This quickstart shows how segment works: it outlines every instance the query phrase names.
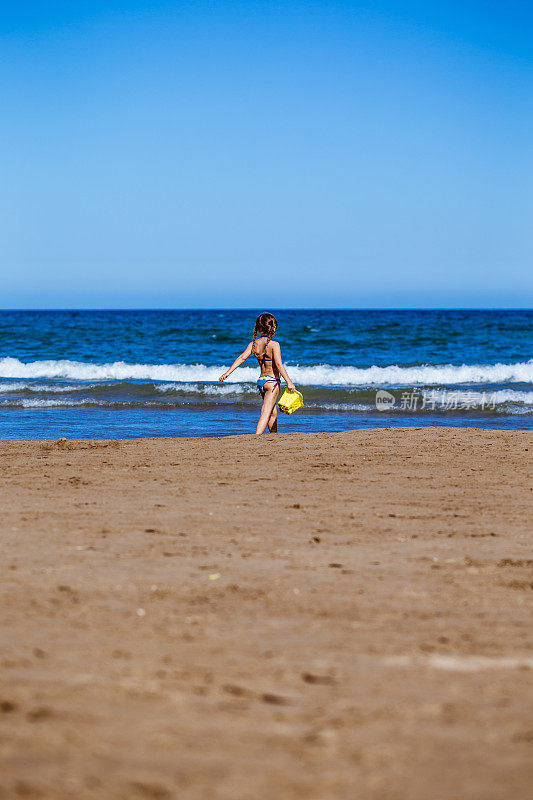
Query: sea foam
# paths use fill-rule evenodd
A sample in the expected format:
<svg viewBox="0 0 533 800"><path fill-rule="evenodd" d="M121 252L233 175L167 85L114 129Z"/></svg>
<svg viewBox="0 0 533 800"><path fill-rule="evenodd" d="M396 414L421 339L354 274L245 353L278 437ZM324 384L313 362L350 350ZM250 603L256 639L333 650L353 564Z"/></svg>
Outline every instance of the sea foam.
<svg viewBox="0 0 533 800"><path fill-rule="evenodd" d="M499 363L490 365L479 364L398 366L394 365L363 368L323 364L310 366L287 366L292 379L301 386L426 386L479 384L533 383L533 360L508 364ZM0 377L10 379L64 379L84 381L127 380L145 380L163 382L196 383L217 381L219 376L228 366L207 366L203 364L131 364L122 361L102 364L60 360L23 362L16 358L0 358ZM241 367L231 375L226 384L254 382L257 378L257 367Z"/></svg>

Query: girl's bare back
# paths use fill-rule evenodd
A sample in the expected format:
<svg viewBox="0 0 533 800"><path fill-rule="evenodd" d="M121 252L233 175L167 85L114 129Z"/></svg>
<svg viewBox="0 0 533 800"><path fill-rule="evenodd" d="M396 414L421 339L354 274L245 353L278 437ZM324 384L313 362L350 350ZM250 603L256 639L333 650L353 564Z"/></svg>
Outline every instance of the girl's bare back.
<svg viewBox="0 0 533 800"><path fill-rule="evenodd" d="M258 362L260 369L260 376L272 376L279 379L280 374L274 359L273 349L274 343L268 340L267 336L263 336L259 339L256 339L254 349L252 351Z"/></svg>

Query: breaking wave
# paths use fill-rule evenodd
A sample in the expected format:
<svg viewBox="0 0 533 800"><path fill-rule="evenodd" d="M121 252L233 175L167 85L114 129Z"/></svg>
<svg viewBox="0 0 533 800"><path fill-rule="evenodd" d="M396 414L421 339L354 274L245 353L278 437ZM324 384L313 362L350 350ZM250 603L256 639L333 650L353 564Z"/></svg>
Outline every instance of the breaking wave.
<svg viewBox="0 0 533 800"><path fill-rule="evenodd" d="M419 365L409 366L390 365L364 368L323 364L310 366L288 366L292 378L299 386L423 386L480 385L522 383L533 383L533 360L508 364ZM104 364L88 363L66 360L48 360L23 362L16 358L7 357L0 360L0 377L7 379L24 379L94 381L123 381L132 380L166 382L176 382L183 384L215 382L228 365L208 366L201 364L129 364L122 361ZM226 382L225 387L254 382L257 378L257 368L241 367Z"/></svg>
<svg viewBox="0 0 533 800"><path fill-rule="evenodd" d="M19 408L27 409L80 408L152 409L169 410L179 408L193 407L197 409L212 408L214 403L237 405L242 409L256 409L259 401L258 393L250 387L240 386L240 391L229 394L226 386L197 386L193 391L190 385L185 392L181 391L179 383L172 392L158 393L153 384L129 384L129 388L141 391L118 392L116 383L102 386L109 391L98 392L88 391L85 397L73 396L66 389L64 397L58 397L54 390L53 396L36 397L13 392L14 397L5 392L0 399L0 409ZM389 414L415 413L422 414L443 412L447 413L468 412L487 415L510 414L533 414L533 391L518 391L509 389L477 391L461 389L421 390L396 391L388 396L394 398L394 403L386 408ZM305 408L307 413L322 411L380 413L376 411L376 390L366 389L342 389L310 387L305 391Z"/></svg>

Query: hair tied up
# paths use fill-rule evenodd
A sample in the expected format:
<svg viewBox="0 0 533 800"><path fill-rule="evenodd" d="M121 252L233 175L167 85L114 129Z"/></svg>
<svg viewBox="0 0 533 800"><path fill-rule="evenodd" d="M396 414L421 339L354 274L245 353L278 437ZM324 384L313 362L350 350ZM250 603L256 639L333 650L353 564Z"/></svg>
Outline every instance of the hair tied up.
<svg viewBox="0 0 533 800"><path fill-rule="evenodd" d="M252 347L252 352L256 357L261 358L265 355L268 345L275 333L278 324L276 318L271 314L267 312L259 315L256 321L253 334ZM267 341L261 357L257 354L255 348L256 338L258 333L262 336L267 336Z"/></svg>

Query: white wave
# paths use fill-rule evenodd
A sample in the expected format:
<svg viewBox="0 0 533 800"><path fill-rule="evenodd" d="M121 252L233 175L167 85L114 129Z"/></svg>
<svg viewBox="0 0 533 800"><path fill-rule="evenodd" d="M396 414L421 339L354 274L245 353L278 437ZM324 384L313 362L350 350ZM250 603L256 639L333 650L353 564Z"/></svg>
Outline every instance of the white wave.
<svg viewBox="0 0 533 800"><path fill-rule="evenodd" d="M533 392L510 390L483 391L448 389L450 390L425 390L419 391L395 392L395 403L388 409L389 413L440 413L450 411L466 412L480 410L497 411L509 414L533 414ZM0 399L0 408L23 408L27 409L50 408L94 407L133 408L146 407L168 408L191 405L189 399L184 401L136 399L119 401L102 399L65 397L66 398L26 398ZM354 396L354 402L333 402L329 399L306 402L306 408L334 412L367 412L376 410L374 398L358 402ZM225 386L204 386L199 389L212 389L208 396L219 394L230 395ZM255 387L239 387L245 389L245 394L255 394ZM198 391L199 397L205 396L206 392Z"/></svg>
<svg viewBox="0 0 533 800"><path fill-rule="evenodd" d="M248 384L218 384L220 385L192 383L174 382L176 383L155 384L155 390L161 393L178 392L211 396L221 396L243 394L256 393L256 387Z"/></svg>
<svg viewBox="0 0 533 800"><path fill-rule="evenodd" d="M192 382L215 381L226 368L222 366L208 367L202 364L172 365L129 364L123 361L103 364L88 363L65 360L50 360L23 362L18 359L6 357L0 360L0 377L6 378L39 379L65 379L85 381L132 380ZM241 371L240 379L243 372L250 373L243 380L253 380L258 370L247 369Z"/></svg>
<svg viewBox="0 0 533 800"><path fill-rule="evenodd" d="M0 393L7 393L14 392L22 390L26 388L26 384L22 383L0 383Z"/></svg>
<svg viewBox="0 0 533 800"><path fill-rule="evenodd" d="M10 393L14 392L27 391L35 393L66 393L83 391L98 386L98 384L89 384L85 383L81 384L58 385L50 384L40 384L23 382L17 383L0 383L0 393Z"/></svg>
<svg viewBox="0 0 533 800"><path fill-rule="evenodd" d="M465 399L468 399L468 396L474 395L478 399L480 399L488 394L493 399L496 404L511 403L533 404L533 391L521 391L509 389L504 389L482 393L484 392L460 392L460 395L465 395Z"/></svg>
<svg viewBox="0 0 533 800"><path fill-rule="evenodd" d="M376 408L372 403L321 403L317 402L315 403L306 403L305 408L309 409L314 408L329 411L342 411L351 412L358 411L367 412L372 408Z"/></svg>
<svg viewBox="0 0 533 800"><path fill-rule="evenodd" d="M110 407L114 408L121 407L128 408L151 407L162 408L166 407L164 403L151 401L118 401L86 399L73 399L69 398L59 399L49 399L19 398L11 400L0 400L0 408L67 408L83 406L88 407ZM168 407L172 407L178 404L168 404ZM188 405L184 403L180 405Z"/></svg>
<svg viewBox="0 0 533 800"><path fill-rule="evenodd" d="M311 367L288 367L290 374L294 381L301 385L341 386L352 387L379 386L407 386L480 385L514 383L533 383L533 360L511 364L477 365L425 365L406 367L395 365L360 368L345 366L319 365Z"/></svg>
<svg viewBox="0 0 533 800"><path fill-rule="evenodd" d="M315 365L306 367L287 365L292 379L301 386L421 386L470 384L533 383L533 360L511 364L477 365L426 365L407 367L393 365L382 367L357 368L350 366ZM70 379L83 381L128 380L142 380L186 383L215 382L227 366L208 366L201 364L130 364L123 362L100 364L61 360L22 362L15 358L2 358L0 362L0 377L11 379ZM258 375L257 368L243 366L230 376L225 385L255 381Z"/></svg>
<svg viewBox="0 0 533 800"><path fill-rule="evenodd" d="M528 414L533 413L533 392L522 392L513 390L481 391L469 391L453 390L434 390L410 391L406 392L405 403L401 392L394 395L396 402L387 409L390 413L403 411L410 413L423 411L430 412L456 411L497 410L515 414ZM349 403L322 402L317 401L306 404L307 408L318 408L329 411L366 411L376 409L375 402L369 400L364 403L359 402Z"/></svg>
<svg viewBox="0 0 533 800"><path fill-rule="evenodd" d="M501 405L507 403L518 403L526 405L533 405L533 391L522 391L510 389L492 390L483 390L434 389L419 391L420 396L426 397L426 401L434 401L439 404L445 403L456 402L463 407L465 403L474 406ZM397 405L401 399L401 395L396 394L396 399Z"/></svg>
<svg viewBox="0 0 533 800"><path fill-rule="evenodd" d="M71 407L85 405L86 401L81 399L79 400L67 399L63 400L41 399L34 399L22 398L15 400L4 400L0 401L0 407L38 408L67 407Z"/></svg>

